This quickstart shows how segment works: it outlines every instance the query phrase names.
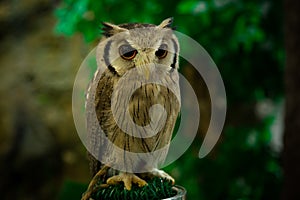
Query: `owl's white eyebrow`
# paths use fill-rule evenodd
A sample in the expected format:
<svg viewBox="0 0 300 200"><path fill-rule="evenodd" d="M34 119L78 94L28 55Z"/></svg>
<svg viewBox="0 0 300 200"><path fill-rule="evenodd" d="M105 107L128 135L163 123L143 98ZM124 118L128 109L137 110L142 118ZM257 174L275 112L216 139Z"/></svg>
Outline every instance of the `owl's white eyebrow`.
<svg viewBox="0 0 300 200"><path fill-rule="evenodd" d="M136 49L135 45L134 44L131 40L124 40L124 43L131 46L132 48Z"/></svg>
<svg viewBox="0 0 300 200"><path fill-rule="evenodd" d="M158 48L159 50L159 47L163 44L163 40L161 39L155 44L157 45L153 48L157 50Z"/></svg>

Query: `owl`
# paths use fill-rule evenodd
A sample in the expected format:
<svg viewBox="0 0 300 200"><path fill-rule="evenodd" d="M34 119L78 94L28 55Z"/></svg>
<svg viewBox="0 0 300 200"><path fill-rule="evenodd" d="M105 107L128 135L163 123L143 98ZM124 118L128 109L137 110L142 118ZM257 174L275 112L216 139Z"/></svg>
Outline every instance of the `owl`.
<svg viewBox="0 0 300 200"><path fill-rule="evenodd" d="M99 178L107 184L112 185L122 183L127 190L131 189L133 183L141 187L148 185L144 178L156 176L168 179L174 183L174 179L163 171L158 169L166 158L175 124L180 110L180 97L178 69L179 65L179 43L171 26L173 18L169 18L162 21L159 25L138 23L130 23L118 25L107 23L103 23L104 36L97 47L96 58L98 67L86 93L86 110L88 141L88 147L91 171L94 177L83 199L88 199L92 189Z"/></svg>

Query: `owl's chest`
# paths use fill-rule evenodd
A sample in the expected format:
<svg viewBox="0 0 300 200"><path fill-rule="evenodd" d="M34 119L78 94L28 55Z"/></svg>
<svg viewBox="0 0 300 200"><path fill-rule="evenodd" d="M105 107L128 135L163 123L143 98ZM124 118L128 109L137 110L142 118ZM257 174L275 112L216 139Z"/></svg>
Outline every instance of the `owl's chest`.
<svg viewBox="0 0 300 200"><path fill-rule="evenodd" d="M164 87L158 84L144 84L140 83L141 86L135 89L132 93L131 98L130 96L130 101L134 101L137 100L141 102L150 103L148 104L154 103L158 103L160 102L166 97L164 93Z"/></svg>
<svg viewBox="0 0 300 200"><path fill-rule="evenodd" d="M122 78L117 79L109 77L103 77L99 81L95 96L95 101L96 115L101 127L104 132L112 142L120 147L124 148L124 144L128 145L127 148L135 152L146 152L155 149L168 142L171 136L174 124L178 114L180 106L180 102L176 90L171 88L178 88L176 83L167 78L160 80L169 81L169 85L162 82L148 82L132 79L132 78L122 82ZM158 137L161 141L165 141L158 144ZM137 139L141 137L146 139Z"/></svg>
<svg viewBox="0 0 300 200"><path fill-rule="evenodd" d="M167 116L177 115L178 109L173 109L179 107L178 95L176 82L173 82L169 77L159 77L158 81L148 81L148 82L133 76L114 78L109 76L100 78L95 96L96 113L101 122L109 118L110 118L114 121L120 121L127 124L127 118L131 118L133 122L141 126L149 124L151 120L151 116L157 116L158 119L166 112ZM155 105L160 105L160 109L150 109ZM131 120L129 119L129 125Z"/></svg>

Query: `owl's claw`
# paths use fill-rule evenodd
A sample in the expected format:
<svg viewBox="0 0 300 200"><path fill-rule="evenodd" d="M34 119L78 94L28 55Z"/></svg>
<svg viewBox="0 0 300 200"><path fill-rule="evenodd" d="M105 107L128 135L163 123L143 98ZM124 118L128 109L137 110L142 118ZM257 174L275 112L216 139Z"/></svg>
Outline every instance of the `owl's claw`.
<svg viewBox="0 0 300 200"><path fill-rule="evenodd" d="M153 169L154 170L148 173L144 174L144 176L152 178L155 177L160 177L158 178L166 179L172 183L173 186L175 183L175 179L169 175L169 174L162 170L156 169L157 168Z"/></svg>
<svg viewBox="0 0 300 200"><path fill-rule="evenodd" d="M144 180L140 178L134 174L130 173L119 173L121 174L110 177L107 181L107 184L110 185L115 185L121 182L123 182L126 189L127 190L131 190L132 184L133 183L137 184L139 187L143 187L143 186L147 185L147 182Z"/></svg>

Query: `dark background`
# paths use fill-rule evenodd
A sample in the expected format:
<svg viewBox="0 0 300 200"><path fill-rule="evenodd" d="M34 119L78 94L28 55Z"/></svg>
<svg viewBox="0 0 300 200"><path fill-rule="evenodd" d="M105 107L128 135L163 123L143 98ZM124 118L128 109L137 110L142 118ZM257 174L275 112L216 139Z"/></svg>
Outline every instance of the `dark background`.
<svg viewBox="0 0 300 200"><path fill-rule="evenodd" d="M164 19L173 15L177 31L188 35L197 41L207 50L220 70L226 88L228 105L226 124L218 144L208 156L203 159L198 159L198 152L209 122L210 112L210 102L205 84L188 63L182 62L180 70L193 85L200 102L201 118L199 132L195 141L185 154L177 161L165 169L176 178L176 183L185 187L188 192L188 199L216 200L227 199L251 200L262 199L298 199L299 193L296 188L299 178L299 137L297 131L300 125L298 114L300 98L298 94L299 60L299 2L290 0L251 0L246 1L226 0L212 0L206 1L188 0L162 1L158 0L138 1L103 0L99 1L86 0L42 1L34 0L12 1L5 0L0 2L0 53L0 72L1 76L0 89L0 124L1 128L0 141L0 191L1 199L79 199L90 179L85 149L78 136L73 122L71 106L73 82L79 67L85 57L97 44L101 36L100 25L101 21L108 21L116 24L130 22L160 23Z"/></svg>

